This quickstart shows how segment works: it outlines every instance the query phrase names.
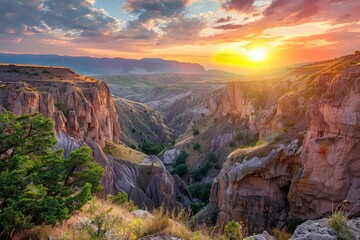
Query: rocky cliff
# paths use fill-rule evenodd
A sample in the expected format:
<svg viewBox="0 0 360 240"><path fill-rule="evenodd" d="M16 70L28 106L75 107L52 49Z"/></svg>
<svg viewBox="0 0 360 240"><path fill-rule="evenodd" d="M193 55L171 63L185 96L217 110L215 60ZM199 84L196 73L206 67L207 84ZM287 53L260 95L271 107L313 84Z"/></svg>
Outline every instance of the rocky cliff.
<svg viewBox="0 0 360 240"><path fill-rule="evenodd" d="M56 133L60 136L62 132L67 134L71 137L84 141L89 138L104 147L106 139L118 143L120 135L120 130L118 122L118 117L114 107L114 103L110 92L106 84L101 82L78 75L66 68L49 68L29 66L22 66L2 65L0 68L1 93L0 109L11 111L18 115L40 112L45 116L53 119Z"/></svg>
<svg viewBox="0 0 360 240"><path fill-rule="evenodd" d="M217 224L221 228L228 220L233 219L245 222L250 232L260 232L265 229L270 231L273 226L284 227L294 218L311 219L330 214L334 207L346 199L348 203L346 209L352 215L356 216L360 215L359 198L359 167L360 160L359 121L360 93L359 89L360 73L360 55L356 54L329 61L301 66L304 74L298 69L292 70L292 79L287 74L282 78L286 82L280 83L284 88L275 88L278 94L272 99L273 94L260 94L262 98L267 97L265 102L259 98L249 98L254 90L247 90L238 83L229 83L222 107L218 109L221 115L227 115L232 123L242 125L251 131L259 134L260 141L253 147L241 147L229 154L221 172L214 182L211 193L210 204L216 204L218 208L212 208L218 213Z"/></svg>
<svg viewBox="0 0 360 240"><path fill-rule="evenodd" d="M147 157L137 162L131 162L127 157L118 159L110 155L106 155L102 150L108 141L116 145L120 138L120 129L118 117L110 91L105 83L78 75L67 68L28 66L0 65L0 112L8 110L18 115L27 114L38 112L54 121L54 129L58 142L55 148L64 148L66 157L73 150L84 144L90 145L94 150L95 159L105 170L103 180L104 190L103 194L115 194L119 191L125 191L133 201L141 207L151 208L158 207L162 204L168 208L176 208L179 204L176 198L176 191L187 202L191 202L191 196L186 188L179 191L177 186L181 186L181 181L175 181L165 168L156 157Z"/></svg>

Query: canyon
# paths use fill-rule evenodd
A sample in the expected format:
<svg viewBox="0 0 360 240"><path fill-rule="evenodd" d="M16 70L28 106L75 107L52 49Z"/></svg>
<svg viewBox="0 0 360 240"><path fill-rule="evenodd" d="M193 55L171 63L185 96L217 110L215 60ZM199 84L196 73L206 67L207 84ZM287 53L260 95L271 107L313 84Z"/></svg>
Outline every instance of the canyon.
<svg viewBox="0 0 360 240"><path fill-rule="evenodd" d="M105 168L103 183L105 188L103 195L124 191L139 207L152 209L164 205L171 210L179 206L186 207L195 201L187 186L195 183L212 184L208 204L191 219L194 224L204 223L217 226L220 232L230 219L245 223L249 233L260 233L265 230L270 231L275 227L289 229L289 224L299 220L316 219L328 216L337 206L345 201L345 210L353 217L360 216L360 144L359 140L360 98L360 53L331 60L294 66L278 71L243 77L237 76L198 77L198 81L192 81L192 75L158 81L159 76L143 76L146 86L125 86L125 82L117 81L117 76L100 77L101 81L79 75L67 68L8 65L0 65L0 111L9 110L18 115L39 112L53 120L58 144L56 148L65 148L65 154L84 144L91 146L98 163ZM185 151L190 155L186 160L189 172L181 177L170 173L180 151ZM146 141L158 144L164 144L165 148L158 156L139 153L138 148ZM194 172L209 164L204 176L196 176ZM209 159L209 152L216 156L216 163Z"/></svg>

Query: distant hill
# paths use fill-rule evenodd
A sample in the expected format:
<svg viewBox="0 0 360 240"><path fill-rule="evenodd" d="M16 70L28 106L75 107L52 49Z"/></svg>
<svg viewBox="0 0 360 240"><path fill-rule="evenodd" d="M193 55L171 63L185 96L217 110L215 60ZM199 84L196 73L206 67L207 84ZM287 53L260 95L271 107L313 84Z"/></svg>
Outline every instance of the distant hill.
<svg viewBox="0 0 360 240"><path fill-rule="evenodd" d="M81 57L68 56L50 55L20 54L12 54L0 53L0 63L23 64L33 64L51 66L62 66L67 67L78 73L85 75L108 75L131 74L167 73L199 74L203 74L206 73L204 67L199 64L193 63L187 63L155 58L144 58L140 60L120 58L103 58Z"/></svg>

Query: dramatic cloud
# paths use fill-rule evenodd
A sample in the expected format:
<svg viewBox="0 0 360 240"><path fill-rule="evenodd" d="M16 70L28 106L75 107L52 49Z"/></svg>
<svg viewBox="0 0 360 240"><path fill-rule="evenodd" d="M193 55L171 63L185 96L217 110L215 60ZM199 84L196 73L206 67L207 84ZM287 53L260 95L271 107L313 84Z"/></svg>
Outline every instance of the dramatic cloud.
<svg viewBox="0 0 360 240"><path fill-rule="evenodd" d="M239 24L223 24L225 25L215 26L214 29L230 30L242 28L245 25Z"/></svg>
<svg viewBox="0 0 360 240"><path fill-rule="evenodd" d="M195 0L32 0L0 0L0 51L15 52L50 53L82 55L141 58L145 56L154 57L164 57L192 61L198 61L214 68L211 55L226 46L226 51L235 52L239 46L244 50L259 47L266 48L279 56L279 61L272 64L287 64L302 61L317 60L348 53L360 46L358 42L360 31L360 17L355 13L360 12L360 1L355 0ZM310 50L315 48L319 54L313 55ZM280 58L281 54L287 57Z"/></svg>
<svg viewBox="0 0 360 240"><path fill-rule="evenodd" d="M170 17L181 14L185 9L186 5L190 2L187 0L161 0L163 1L155 0L127 0L125 4L125 8L128 12L133 14L137 14L140 22L146 21L153 18L166 17Z"/></svg>
<svg viewBox="0 0 360 240"><path fill-rule="evenodd" d="M225 17L227 18L223 17L219 18L216 22L217 23L223 23L235 20L233 17L229 16Z"/></svg>
<svg viewBox="0 0 360 240"><path fill-rule="evenodd" d="M242 12L247 12L253 9L253 6L255 2L255 0L228 0L222 3L222 7L227 10L234 10Z"/></svg>
<svg viewBox="0 0 360 240"><path fill-rule="evenodd" d="M46 30L47 32L56 29L60 29L64 31L73 31L78 32L86 36L97 36L108 33L110 31L120 31L120 24L119 20L109 16L102 10L94 8L91 2L84 0L65 0L61 1L43 0L2 0L0 4L0 33L23 35L27 36L36 34Z"/></svg>

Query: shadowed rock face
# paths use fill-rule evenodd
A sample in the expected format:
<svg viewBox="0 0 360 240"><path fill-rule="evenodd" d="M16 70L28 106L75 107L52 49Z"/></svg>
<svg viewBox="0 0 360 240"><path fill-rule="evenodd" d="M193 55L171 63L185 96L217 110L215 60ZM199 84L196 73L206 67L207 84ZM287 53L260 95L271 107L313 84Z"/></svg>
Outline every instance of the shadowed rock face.
<svg viewBox="0 0 360 240"><path fill-rule="evenodd" d="M115 194L120 191L126 192L131 200L132 200L141 208L145 208L150 210L162 206L169 209L173 209L179 206L176 196L177 194L179 198L179 202L185 204L192 201L192 198L186 186L180 178L171 176L162 163L156 156L149 156L141 163L134 163L120 159L116 159L110 155L105 155L100 146L95 142L89 139L86 141L94 150L95 158L98 160L99 164L105 168L106 172L104 176L103 183L105 190L104 194Z"/></svg>
<svg viewBox="0 0 360 240"><path fill-rule="evenodd" d="M249 232L262 232L264 229L271 230L272 226L277 225L284 226L289 208L287 197L287 190L290 184L292 176L292 168L295 164L294 160L296 159L298 148L298 140L294 140L292 143L286 146L280 145L277 150L273 149L267 156L261 158L255 157L249 160L245 160L241 163L237 162L235 163L228 161L222 170L219 179L213 184L210 201L217 203L219 211L217 221L217 225L221 228L225 226L226 222L232 219L244 222L248 228Z"/></svg>

